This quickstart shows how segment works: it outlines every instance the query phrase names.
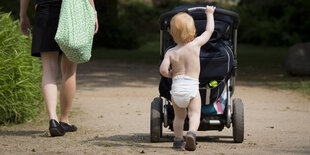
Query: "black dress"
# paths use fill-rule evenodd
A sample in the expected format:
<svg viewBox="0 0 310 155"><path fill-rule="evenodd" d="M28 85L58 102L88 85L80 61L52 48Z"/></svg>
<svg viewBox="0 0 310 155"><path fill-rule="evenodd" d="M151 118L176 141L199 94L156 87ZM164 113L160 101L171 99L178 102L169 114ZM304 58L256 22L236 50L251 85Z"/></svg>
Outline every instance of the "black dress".
<svg viewBox="0 0 310 155"><path fill-rule="evenodd" d="M57 1L61 1L59 0L35 0L35 4L40 4L52 2Z"/></svg>
<svg viewBox="0 0 310 155"><path fill-rule="evenodd" d="M34 56L39 57L41 56L40 52L58 52L62 53L58 45L54 39L57 30L58 24L61 5L61 0L36 0L36 5L37 3L36 9L34 25L33 32L32 44L32 48L31 55Z"/></svg>

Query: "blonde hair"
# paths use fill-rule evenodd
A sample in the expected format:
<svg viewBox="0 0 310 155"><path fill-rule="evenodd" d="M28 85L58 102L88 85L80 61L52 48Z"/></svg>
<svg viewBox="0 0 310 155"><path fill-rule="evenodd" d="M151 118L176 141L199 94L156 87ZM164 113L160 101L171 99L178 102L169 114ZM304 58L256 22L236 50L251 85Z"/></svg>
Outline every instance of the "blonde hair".
<svg viewBox="0 0 310 155"><path fill-rule="evenodd" d="M180 12L173 17L170 22L170 33L177 44L182 43L187 43L192 41L193 40L194 40L196 34L196 30L193 18L188 14L183 12Z"/></svg>

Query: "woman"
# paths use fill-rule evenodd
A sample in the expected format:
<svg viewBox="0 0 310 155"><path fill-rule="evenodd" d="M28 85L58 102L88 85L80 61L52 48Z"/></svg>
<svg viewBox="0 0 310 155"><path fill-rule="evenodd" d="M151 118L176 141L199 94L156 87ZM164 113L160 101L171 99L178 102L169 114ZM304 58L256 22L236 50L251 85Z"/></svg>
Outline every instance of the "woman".
<svg viewBox="0 0 310 155"><path fill-rule="evenodd" d="M73 132L77 130L76 126L70 124L68 118L75 92L76 86L76 74L77 64L70 61L68 59L62 52L54 39L57 30L60 10L62 1L60 0L36 0L36 9L33 33L32 48L31 55L37 57L41 57L43 70L42 85L42 90L49 117L49 129L51 136L63 136L67 132ZM29 36L30 23L27 14L28 5L30 0L20 0L20 29L23 34ZM57 83L56 83L58 71L58 59L61 55L61 66L62 80L60 92L60 103L61 115L59 120L56 113L57 97ZM95 34L98 30L98 26L97 13L96 15ZM89 0L90 3L95 10L94 0Z"/></svg>

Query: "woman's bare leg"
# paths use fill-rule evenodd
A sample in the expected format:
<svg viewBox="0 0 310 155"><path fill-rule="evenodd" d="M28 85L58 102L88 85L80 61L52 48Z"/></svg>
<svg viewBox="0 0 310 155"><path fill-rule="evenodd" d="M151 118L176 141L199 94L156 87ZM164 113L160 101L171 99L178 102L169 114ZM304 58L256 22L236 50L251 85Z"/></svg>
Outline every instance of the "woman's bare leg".
<svg viewBox="0 0 310 155"><path fill-rule="evenodd" d="M42 90L46 106L48 111L49 119L54 119L58 121L58 118L56 113L57 99L57 84L58 64L58 52L41 52L42 65L43 69L42 86Z"/></svg>
<svg viewBox="0 0 310 155"><path fill-rule="evenodd" d="M201 98L199 93L198 92L197 96L192 99L191 99L188 109L189 125L189 131L191 131L195 133L198 129L200 124L201 108Z"/></svg>
<svg viewBox="0 0 310 155"><path fill-rule="evenodd" d="M183 131L184 125L184 121L186 117L186 110L185 108L181 108L179 107L175 104L173 99L172 98L173 107L175 116L174 119L173 126L175 137L176 139L180 139L183 138Z"/></svg>
<svg viewBox="0 0 310 155"><path fill-rule="evenodd" d="M74 63L68 60L68 59L63 53L62 58L61 65L62 79L62 83L60 93L60 100L61 112L60 121L62 122L69 123L69 119L68 118L70 110L72 106L72 103L74 98L76 87L76 74L77 64Z"/></svg>

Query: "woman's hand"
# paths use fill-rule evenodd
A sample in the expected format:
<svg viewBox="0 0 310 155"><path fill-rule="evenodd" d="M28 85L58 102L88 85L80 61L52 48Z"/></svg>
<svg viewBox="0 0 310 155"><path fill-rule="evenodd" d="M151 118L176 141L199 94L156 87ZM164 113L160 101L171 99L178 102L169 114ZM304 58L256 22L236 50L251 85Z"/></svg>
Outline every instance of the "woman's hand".
<svg viewBox="0 0 310 155"><path fill-rule="evenodd" d="M89 0L89 2L93 8L95 13L95 27L94 36L98 31L99 25L97 16L97 12L95 7L94 0Z"/></svg>
<svg viewBox="0 0 310 155"><path fill-rule="evenodd" d="M29 3L30 0L20 0L20 30L22 33L23 34L27 36L29 36L29 31L31 28L29 19L27 15L27 10Z"/></svg>
<svg viewBox="0 0 310 155"><path fill-rule="evenodd" d="M20 17L20 30L22 33L23 34L27 36L29 36L29 30L31 29L30 22L28 16L22 16L24 17Z"/></svg>
<svg viewBox="0 0 310 155"><path fill-rule="evenodd" d="M96 34L98 31L99 25L97 15L97 13L95 13L95 30L94 34Z"/></svg>

